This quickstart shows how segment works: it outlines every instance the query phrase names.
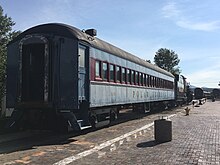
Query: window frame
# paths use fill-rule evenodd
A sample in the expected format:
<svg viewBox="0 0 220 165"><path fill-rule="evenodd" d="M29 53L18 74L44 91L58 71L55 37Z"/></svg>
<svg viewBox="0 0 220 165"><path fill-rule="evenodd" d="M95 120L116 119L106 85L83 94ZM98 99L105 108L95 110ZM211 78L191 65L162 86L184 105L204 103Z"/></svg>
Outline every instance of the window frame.
<svg viewBox="0 0 220 165"><path fill-rule="evenodd" d="M116 77L115 74L115 65L110 63L109 66L109 82L115 82ZM113 70L112 75L113 75L113 79L112 80L111 73L111 66L113 66Z"/></svg>
<svg viewBox="0 0 220 165"><path fill-rule="evenodd" d="M131 84L134 85L135 85L135 71L133 70L131 70Z"/></svg>
<svg viewBox="0 0 220 165"><path fill-rule="evenodd" d="M103 81L107 81L109 80L108 76L109 77L108 71L109 73L108 68L108 63L104 61L101 63L101 73L102 77L101 77ZM103 69L104 65L106 65L106 71L104 71L104 67ZM106 75L106 77L104 77L104 72Z"/></svg>
<svg viewBox="0 0 220 165"><path fill-rule="evenodd" d="M147 86L147 79L146 78L147 76L144 72L143 75L143 86Z"/></svg>
<svg viewBox="0 0 220 165"><path fill-rule="evenodd" d="M115 74L116 75L116 83L121 83L121 78L123 77L121 76L121 66L118 65L116 65ZM118 71L119 71L119 74L118 74ZM119 70L118 69L119 68ZM118 77L119 76L119 77ZM118 79L119 78L119 79Z"/></svg>
<svg viewBox="0 0 220 165"><path fill-rule="evenodd" d="M135 85L139 85L139 72L137 71L135 71Z"/></svg>
<svg viewBox="0 0 220 165"><path fill-rule="evenodd" d="M131 84L131 69L127 69L127 73L125 74L127 74L127 78L126 82L127 84Z"/></svg>
<svg viewBox="0 0 220 165"><path fill-rule="evenodd" d="M144 82L143 84L143 73L139 72L139 85L142 86L143 86Z"/></svg>
<svg viewBox="0 0 220 165"><path fill-rule="evenodd" d="M86 62L86 47L81 45L79 45L78 50L78 67L85 68ZM81 61L83 60L83 66L79 65L82 63ZM80 50L83 50L83 54L81 54Z"/></svg>
<svg viewBox="0 0 220 165"><path fill-rule="evenodd" d="M127 75L126 74L126 68L125 67L121 67L121 82L125 84L126 82ZM123 72L124 69L124 74Z"/></svg>
<svg viewBox="0 0 220 165"><path fill-rule="evenodd" d="M99 60L95 60L95 80L102 80L101 75L101 61ZM98 76L97 73L97 65L98 67L99 65L98 72ZM98 65L97 64L98 62Z"/></svg>

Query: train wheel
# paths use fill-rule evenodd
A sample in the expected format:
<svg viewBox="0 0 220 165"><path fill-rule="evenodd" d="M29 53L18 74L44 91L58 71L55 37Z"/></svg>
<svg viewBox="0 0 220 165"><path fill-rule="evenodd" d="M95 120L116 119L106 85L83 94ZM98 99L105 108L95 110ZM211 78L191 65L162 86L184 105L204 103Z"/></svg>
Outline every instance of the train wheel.
<svg viewBox="0 0 220 165"><path fill-rule="evenodd" d="M110 121L113 121L117 119L119 114L119 110L116 108L117 109L112 109L110 113Z"/></svg>
<svg viewBox="0 0 220 165"><path fill-rule="evenodd" d="M90 115L89 117L89 121L92 127L92 128L96 129L96 125L98 122L96 115L92 114L94 115Z"/></svg>

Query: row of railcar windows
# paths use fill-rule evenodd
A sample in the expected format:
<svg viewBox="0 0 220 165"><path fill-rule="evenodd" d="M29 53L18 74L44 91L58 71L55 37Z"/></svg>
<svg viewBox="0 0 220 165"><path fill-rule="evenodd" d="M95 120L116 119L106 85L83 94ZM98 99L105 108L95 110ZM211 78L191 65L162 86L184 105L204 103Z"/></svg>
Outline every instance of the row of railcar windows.
<svg viewBox="0 0 220 165"><path fill-rule="evenodd" d="M95 62L95 80L101 81L105 81L109 82L127 84L141 86L151 87L158 88L162 88L173 89L173 85L174 85L172 81L165 80L154 76L143 73L127 68L116 65L109 63L97 60Z"/></svg>

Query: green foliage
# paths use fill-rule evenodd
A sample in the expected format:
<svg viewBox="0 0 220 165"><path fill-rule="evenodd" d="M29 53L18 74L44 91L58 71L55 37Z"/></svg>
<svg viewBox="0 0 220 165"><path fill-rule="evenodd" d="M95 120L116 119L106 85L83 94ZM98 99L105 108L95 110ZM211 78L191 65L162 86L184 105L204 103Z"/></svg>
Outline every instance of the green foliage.
<svg viewBox="0 0 220 165"><path fill-rule="evenodd" d="M180 74L181 71L180 70L178 66L178 65L180 61L180 59L179 59L177 54L172 50L171 50L164 48L160 48L156 53L156 54L154 58L154 63L161 68L166 70L172 73L173 74Z"/></svg>
<svg viewBox="0 0 220 165"><path fill-rule="evenodd" d="M10 17L3 13L3 10L1 6L0 7L0 101L4 95L5 91L6 69L6 64L7 44L15 37L19 34L20 34L20 31L13 31L12 28L15 24Z"/></svg>

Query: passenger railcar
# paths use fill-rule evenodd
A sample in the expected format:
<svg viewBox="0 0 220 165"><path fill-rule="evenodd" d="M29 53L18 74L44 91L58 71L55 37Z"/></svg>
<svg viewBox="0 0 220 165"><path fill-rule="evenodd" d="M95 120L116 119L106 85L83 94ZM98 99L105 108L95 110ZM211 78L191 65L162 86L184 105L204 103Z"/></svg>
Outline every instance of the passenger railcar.
<svg viewBox="0 0 220 165"><path fill-rule="evenodd" d="M200 99L204 98L204 92L202 88L195 88L194 91L194 98L196 99Z"/></svg>
<svg viewBox="0 0 220 165"><path fill-rule="evenodd" d="M215 98L220 98L220 89L216 89L216 88L212 90L212 93Z"/></svg>
<svg viewBox="0 0 220 165"><path fill-rule="evenodd" d="M186 103L187 101L187 94L188 90L187 92L188 85L186 79L183 75L175 75L175 100L176 104L181 105Z"/></svg>
<svg viewBox="0 0 220 165"><path fill-rule="evenodd" d="M134 107L140 107L147 111L149 110L150 104L173 101L177 98L175 91L175 77L170 73L133 55L114 46L96 37L96 30L92 29L82 31L74 27L63 24L52 23L36 26L27 30L22 33L8 45L7 76L7 108L14 108L11 120L8 125L10 127L18 126L25 122L30 123L27 125L52 125L58 123L56 127L64 126L64 128L71 127L78 130L92 126L97 127L109 124L111 120L117 118L118 111L122 106L131 105Z"/></svg>

